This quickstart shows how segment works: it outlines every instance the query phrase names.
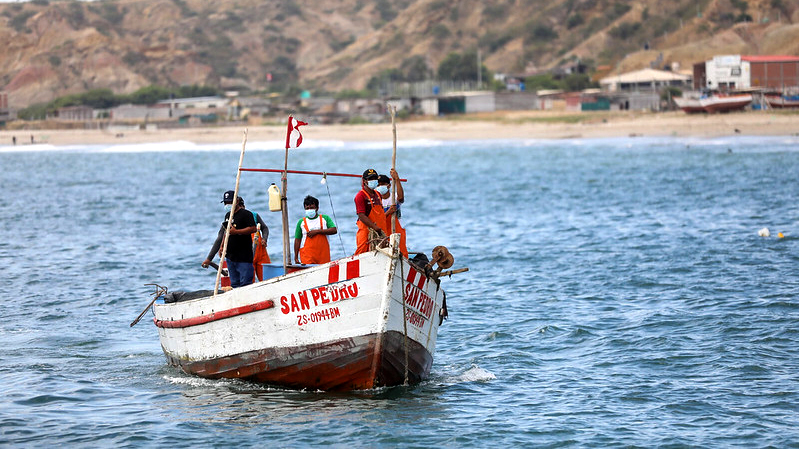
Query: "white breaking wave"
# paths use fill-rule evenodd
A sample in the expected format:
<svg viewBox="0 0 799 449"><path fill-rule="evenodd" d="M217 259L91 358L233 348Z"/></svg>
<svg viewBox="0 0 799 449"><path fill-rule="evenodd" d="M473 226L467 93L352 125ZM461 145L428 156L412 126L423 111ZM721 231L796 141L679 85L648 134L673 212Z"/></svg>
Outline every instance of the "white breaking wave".
<svg viewBox="0 0 799 449"><path fill-rule="evenodd" d="M202 387L211 386L220 381L216 380L212 380L198 377L190 377L170 376L166 375L162 377L167 381L174 384L179 384L188 385L194 387Z"/></svg>
<svg viewBox="0 0 799 449"><path fill-rule="evenodd" d="M484 382L496 379L496 376L492 373L478 366L474 365L460 376L463 382Z"/></svg>
<svg viewBox="0 0 799 449"><path fill-rule="evenodd" d="M487 382L496 379L496 376L492 373L476 365L472 365L468 370L460 374L445 376L438 381L439 382L445 384L452 384L476 382Z"/></svg>
<svg viewBox="0 0 799 449"><path fill-rule="evenodd" d="M715 148L722 152L734 145L737 152L758 153L799 151L799 136L737 136L705 138L701 137L633 137L545 139L547 138L463 140L457 141L457 145L464 147L472 145L485 145L487 141L497 148L520 145L524 147L559 148L569 147L578 148L599 144L605 144L615 147L631 148L634 141L639 148L642 142L655 146L663 146L677 141L687 148L709 149ZM96 153L130 153L187 152L241 151L241 141L197 144L189 141L174 141L130 144L82 145L70 145L58 146L50 144L18 145L0 145L0 153L58 151ZM392 140L368 141L316 140L305 137L300 148L291 150L292 152L310 150L347 151L356 150L391 150ZM403 149L426 149L452 145L454 141L430 139L415 139L411 140L399 140L397 146ZM284 151L285 139L266 141L248 141L246 146L247 152L272 151Z"/></svg>

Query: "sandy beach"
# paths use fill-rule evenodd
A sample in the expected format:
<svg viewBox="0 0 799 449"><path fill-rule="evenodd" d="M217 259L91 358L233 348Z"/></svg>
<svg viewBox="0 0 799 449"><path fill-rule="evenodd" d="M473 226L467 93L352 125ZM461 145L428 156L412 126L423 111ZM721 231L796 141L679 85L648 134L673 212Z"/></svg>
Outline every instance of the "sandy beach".
<svg viewBox="0 0 799 449"><path fill-rule="evenodd" d="M680 137L714 137L734 135L799 135L799 113L779 111L755 111L709 115L688 115L680 111L660 113L622 113L618 112L590 113L538 111L500 112L427 119L404 120L397 123L398 141L423 139L442 140L505 139L535 138L544 139L671 136ZM0 131L0 145L11 145L15 136L19 146L32 142L61 146L69 145L128 144L155 142L186 141L201 144L241 142L244 128L248 129L248 141L280 141L285 138L285 127L281 125L250 125L144 130L50 130L8 129ZM391 124L324 125L312 123L302 129L305 140L373 141L392 140Z"/></svg>

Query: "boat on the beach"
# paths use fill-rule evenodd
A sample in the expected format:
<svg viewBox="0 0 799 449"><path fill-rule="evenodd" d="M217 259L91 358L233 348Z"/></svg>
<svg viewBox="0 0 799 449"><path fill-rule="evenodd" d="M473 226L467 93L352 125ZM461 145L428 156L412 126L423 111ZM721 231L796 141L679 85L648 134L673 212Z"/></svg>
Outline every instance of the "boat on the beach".
<svg viewBox="0 0 799 449"><path fill-rule="evenodd" d="M410 260L400 251L400 233L395 233L386 238L374 240L369 251L318 265L290 265L285 189L287 173L358 176L338 173L240 168L244 153L242 149L234 199L238 191L238 178L242 171L283 172L283 264L264 264L264 281L222 292L219 287L223 269L219 266L214 290L170 292L157 284L153 300L131 325L135 324L152 307L162 349L168 362L187 373L208 378L235 378L293 388L319 390L358 390L417 383L429 376L439 327L447 316L446 296L440 282L442 277L469 270L465 268L444 271L452 266L454 259L444 246L434 247L430 258L419 252Z"/></svg>
<svg viewBox="0 0 799 449"><path fill-rule="evenodd" d="M777 94L773 95L765 95L764 97L770 108L799 108L799 95L784 95Z"/></svg>
<svg viewBox="0 0 799 449"><path fill-rule="evenodd" d="M675 104L687 113L714 113L735 111L743 109L752 102L753 98L751 94L718 94L691 94L673 98Z"/></svg>

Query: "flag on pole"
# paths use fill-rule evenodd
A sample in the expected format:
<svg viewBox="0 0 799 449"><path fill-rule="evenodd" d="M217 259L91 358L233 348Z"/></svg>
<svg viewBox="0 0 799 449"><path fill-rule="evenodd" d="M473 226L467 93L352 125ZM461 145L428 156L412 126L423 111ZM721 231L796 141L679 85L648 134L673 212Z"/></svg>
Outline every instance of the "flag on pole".
<svg viewBox="0 0 799 449"><path fill-rule="evenodd" d="M307 124L308 123L296 120L293 116L289 116L288 121L288 125L286 141L286 148L298 148L302 142L302 136L299 130L299 127Z"/></svg>

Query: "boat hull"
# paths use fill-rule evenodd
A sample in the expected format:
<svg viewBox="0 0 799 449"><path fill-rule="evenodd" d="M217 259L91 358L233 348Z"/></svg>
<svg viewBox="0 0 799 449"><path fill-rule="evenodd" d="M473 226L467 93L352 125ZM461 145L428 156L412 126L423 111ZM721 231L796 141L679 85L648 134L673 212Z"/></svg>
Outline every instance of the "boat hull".
<svg viewBox="0 0 799 449"><path fill-rule="evenodd" d="M291 348L270 348L208 360L192 361L172 357L164 351L170 364L181 368L184 372L208 378L237 378L249 381L283 386L291 388L333 391L345 391L370 389L382 386L400 385L405 382L404 339L401 333L393 331L381 335L375 334ZM418 383L428 376L433 361L433 355L423 345L409 339L408 344L408 384Z"/></svg>
<svg viewBox="0 0 799 449"><path fill-rule="evenodd" d="M690 114L695 113L705 113L706 111L703 105L697 100L699 99L678 97L673 99L675 103L679 107L685 112Z"/></svg>
<svg viewBox="0 0 799 449"><path fill-rule="evenodd" d="M717 97L712 97L703 101L705 108L708 113L717 113L734 111L743 109L752 102L752 95L731 95L733 96Z"/></svg>
<svg viewBox="0 0 799 449"><path fill-rule="evenodd" d="M743 94L741 95L719 95L705 96L696 98L688 97L680 97L674 98L675 104L687 113L718 113L729 112L743 109L752 102L753 98L751 94Z"/></svg>
<svg viewBox="0 0 799 449"><path fill-rule="evenodd" d="M174 303L156 302L154 309L161 345L168 362L188 373L209 378L236 378L288 387L324 390L355 390L396 385L419 382L428 376L431 368L444 296L438 282L429 279L401 255L393 237L391 247L315 266L218 295Z"/></svg>
<svg viewBox="0 0 799 449"><path fill-rule="evenodd" d="M765 98L768 104L772 108L799 108L799 96L793 95L795 96L766 96Z"/></svg>

